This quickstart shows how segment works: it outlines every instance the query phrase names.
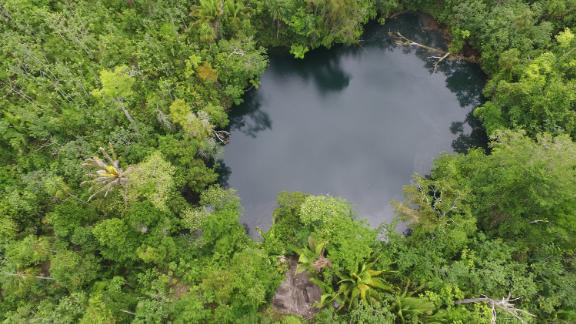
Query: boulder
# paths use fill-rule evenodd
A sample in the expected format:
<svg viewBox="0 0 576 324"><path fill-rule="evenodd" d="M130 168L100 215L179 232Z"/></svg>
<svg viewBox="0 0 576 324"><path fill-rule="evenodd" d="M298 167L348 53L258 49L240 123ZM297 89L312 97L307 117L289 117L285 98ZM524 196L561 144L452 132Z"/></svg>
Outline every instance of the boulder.
<svg viewBox="0 0 576 324"><path fill-rule="evenodd" d="M310 318L319 310L313 306L320 301L322 292L320 288L311 282L309 273L305 271L300 273L296 273L297 263L296 258L288 258L289 270L287 271L285 279L278 288L273 298L272 304L276 311L285 314L293 314L306 318Z"/></svg>

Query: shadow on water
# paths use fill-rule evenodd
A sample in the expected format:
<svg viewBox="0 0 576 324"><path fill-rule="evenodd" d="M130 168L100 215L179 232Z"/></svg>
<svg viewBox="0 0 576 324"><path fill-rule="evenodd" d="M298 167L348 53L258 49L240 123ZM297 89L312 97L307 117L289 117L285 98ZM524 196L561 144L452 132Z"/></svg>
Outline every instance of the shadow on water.
<svg viewBox="0 0 576 324"><path fill-rule="evenodd" d="M461 107L475 107L482 103L482 92L486 77L477 65L471 64L466 62L451 60L440 63L437 71L444 73L446 76L446 86L456 95ZM431 63L430 71L433 72L433 64Z"/></svg>
<svg viewBox="0 0 576 324"><path fill-rule="evenodd" d="M486 153L489 151L488 144L488 136L480 120L474 116L473 111L468 113L464 122L451 122L450 131L458 137L452 142L452 147L456 153L467 153L470 149L477 148L483 149ZM465 127L466 123L471 129L469 132L465 132Z"/></svg>
<svg viewBox="0 0 576 324"><path fill-rule="evenodd" d="M344 55L353 55L361 50L356 47L348 47L336 46L330 49L321 48L308 53L305 60L296 59L284 50L274 49L271 54L270 63L270 71L274 78L284 78L296 76L308 83L312 83L316 88L319 94L324 96L335 92L339 92L345 89L350 84L350 75L342 69L341 61Z"/></svg>
<svg viewBox="0 0 576 324"><path fill-rule="evenodd" d="M362 38L364 42L374 46L391 50L397 47L389 37L388 32L399 32L404 36L419 43L432 47L446 50L446 44L441 33L426 27L422 16L415 14L405 14L396 18L388 20L383 26L375 22L371 22L366 26L364 34ZM403 47L403 51L406 53L416 52L417 55L423 55L428 54L426 50L419 48Z"/></svg>
<svg viewBox="0 0 576 324"><path fill-rule="evenodd" d="M466 108L471 106L471 110L467 115L465 120L461 122L453 122L449 130L458 137L452 142L452 146L455 152L460 153L465 153L474 148L480 148L488 153L488 136L481 122L474 114L474 109L484 102L482 91L485 84L486 77L478 65L465 62L452 60L441 63L438 67L438 71L446 74L446 85L449 90L455 94L461 107ZM430 71L433 72L433 63Z"/></svg>
<svg viewBox="0 0 576 324"><path fill-rule="evenodd" d="M314 85L320 95L326 95L342 91L349 85L351 77L342 67L342 58L360 55L364 48L377 48L388 51L399 49L389 36L389 32L399 32L408 38L431 47L447 50L446 43L441 33L437 30L431 30L423 17L415 14L405 14L399 19L391 19L383 26L373 22L367 25L360 44L356 46L343 46L337 45L330 49L321 48L311 51L304 60L294 58L284 49L271 49L270 54L270 74L276 78L285 78L296 76ZM454 93L461 107L472 109L464 121L453 122L450 131L457 136L452 145L455 152L464 153L471 148L478 147L487 150L488 137L481 123L473 114L473 109L483 102L482 92L486 78L479 65L457 60L444 60L434 72L434 62L429 51L418 47L405 47L401 48L404 53L413 53L424 62L424 66L431 73L441 73L445 75L447 88ZM260 109L263 97L254 89L246 93L243 104L233 108L230 117L230 129L239 131L254 138L259 132L272 129L272 122L268 114Z"/></svg>
<svg viewBox="0 0 576 324"><path fill-rule="evenodd" d="M458 137L453 141L452 146L455 152L460 153L465 153L474 148L480 148L488 153L488 136L481 122L474 114L475 108L482 104L484 100L482 93L485 83L486 77L478 65L460 61L448 61L438 65L438 70L446 75L446 85L449 90L455 94L461 107L466 108L471 106L471 111L467 114L466 119L462 122L453 122L449 130ZM432 66L431 71L434 71Z"/></svg>
<svg viewBox="0 0 576 324"><path fill-rule="evenodd" d="M331 49L317 49L308 54L304 60L294 58L284 49L271 49L269 72L274 78L285 78L296 76L307 82L312 83L321 95L342 91L349 85L350 75L341 68L341 60L344 55L354 55L362 50L357 47L350 47L336 46ZM233 107L229 115L231 132L236 130L254 138L259 132L272 129L272 122L268 114L261 109L263 97L256 89L252 89L245 94L243 104Z"/></svg>
<svg viewBox="0 0 576 324"><path fill-rule="evenodd" d="M459 60L445 60L439 64L436 71L434 71L434 64L436 60L430 56L434 55L427 50L419 47L413 47L403 46L401 50L405 53L413 53L423 61L430 74L437 73L443 73L446 77L446 86L456 95L461 107L475 107L482 103L482 91L484 87L486 76L481 69L479 65ZM422 18L414 14L407 14L400 19L393 19L384 26L372 22L367 28L364 36L366 46L379 48L391 51L399 47L389 38L388 32L399 32L406 37L419 43L433 48L437 48L446 51L446 43L441 33L436 30L429 30L423 25Z"/></svg>
<svg viewBox="0 0 576 324"><path fill-rule="evenodd" d="M216 161L216 163L214 169L218 175L217 183L221 185L221 186L225 188L229 188L229 181L231 173L231 168L225 164L224 159L220 159Z"/></svg>
<svg viewBox="0 0 576 324"><path fill-rule="evenodd" d="M245 94L243 103L237 106L233 107L229 115L230 123L229 122L230 131L239 131L251 137L256 137L257 133L272 128L272 121L267 113L260 109L262 99L260 94L256 89L252 89Z"/></svg>
<svg viewBox="0 0 576 324"><path fill-rule="evenodd" d="M451 145L456 153L465 153L474 148L480 148L488 152L488 137L482 123L473 113L474 109L484 102L483 89L485 85L486 77L479 65L460 60L446 60L442 62L435 68L435 60L429 51L419 47L402 47L403 53L413 53L423 61L430 74L441 73L445 75L447 88L454 93L461 107L471 109L465 120L452 122L450 129L451 133L458 136ZM364 37L367 46L376 47L384 50L391 51L399 47L390 39L388 32L399 32L406 37L419 43L438 49L447 50L446 42L440 31L430 29L425 22L431 18L424 17L414 14L406 14L400 19L392 19L383 26L374 23L368 24Z"/></svg>

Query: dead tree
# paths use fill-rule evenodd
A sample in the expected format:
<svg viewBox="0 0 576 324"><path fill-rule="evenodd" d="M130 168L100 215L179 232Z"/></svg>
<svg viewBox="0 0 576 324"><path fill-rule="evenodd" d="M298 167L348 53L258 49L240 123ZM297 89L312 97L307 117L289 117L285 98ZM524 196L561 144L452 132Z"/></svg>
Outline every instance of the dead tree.
<svg viewBox="0 0 576 324"><path fill-rule="evenodd" d="M392 39L396 45L410 47L414 46L415 47L421 48L431 53L436 54L427 58L436 60L433 66L433 71L436 72L438 67L440 63L451 56L455 56L448 51L444 51L444 50L428 46L417 42L406 37L399 32L390 32L389 35ZM454 57L457 58L461 58L460 56Z"/></svg>
<svg viewBox="0 0 576 324"><path fill-rule="evenodd" d="M226 131L222 130L218 130L220 131L213 131L214 136L223 144L227 144L229 141L230 137L230 133Z"/></svg>
<svg viewBox="0 0 576 324"><path fill-rule="evenodd" d="M473 298L460 300L455 302L455 304L485 303L491 307L492 314L491 323L496 324L496 316L497 314L496 309L499 309L511 315L517 319L523 324L525 323L523 316L535 317L534 315L524 310L516 308L513 302L518 300L520 298L511 298L510 293L508 296L499 300L494 299L484 296L477 298Z"/></svg>

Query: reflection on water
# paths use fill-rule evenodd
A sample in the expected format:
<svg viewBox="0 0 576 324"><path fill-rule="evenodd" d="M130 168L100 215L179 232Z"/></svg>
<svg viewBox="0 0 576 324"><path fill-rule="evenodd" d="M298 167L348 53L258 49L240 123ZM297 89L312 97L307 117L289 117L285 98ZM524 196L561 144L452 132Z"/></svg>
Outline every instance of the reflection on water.
<svg viewBox="0 0 576 324"><path fill-rule="evenodd" d="M269 227L277 193L281 191L300 191L341 196L352 202L359 217L367 218L373 226L391 219L393 211L388 201L402 198L401 187L409 182L414 172L427 174L434 158L441 152L466 152L469 148L485 145L486 135L471 111L481 100L484 76L478 67L465 62L444 61L433 74L433 63L425 50L395 46L388 36L388 31L399 31L404 35L421 43L436 47L445 46L439 33L424 31L420 17L408 15L392 21L383 26L369 25L360 46L342 47L313 51L303 60L297 60L282 52L272 51L269 68L262 78L261 87L248 93L243 104L233 108L231 116L231 141L225 149L221 172L222 183L237 189L245 209L243 220L249 227Z"/></svg>
<svg viewBox="0 0 576 324"><path fill-rule="evenodd" d="M255 137L257 133L263 130L270 129L272 125L272 122L269 116L265 111L260 109L261 105L261 94L257 91L249 91L244 97L244 101L242 105L235 108L229 116L230 118L230 128L232 132L236 131L251 137Z"/></svg>

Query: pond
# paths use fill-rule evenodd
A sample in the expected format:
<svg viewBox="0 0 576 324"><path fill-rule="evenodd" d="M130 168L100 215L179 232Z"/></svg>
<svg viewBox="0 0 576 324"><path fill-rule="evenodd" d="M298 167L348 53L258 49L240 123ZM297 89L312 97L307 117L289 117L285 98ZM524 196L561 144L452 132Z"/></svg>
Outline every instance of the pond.
<svg viewBox="0 0 576 324"><path fill-rule="evenodd" d="M294 59L283 51L271 52L269 68L262 77L259 89L247 93L244 104L233 108L231 116L231 141L224 149L222 179L224 184L237 190L244 207L243 221L252 232L255 227L266 229L272 224L272 212L276 206L276 195L282 191L299 191L343 197L352 203L358 218L365 218L373 227L391 220L394 211L389 201L402 199L402 187L410 182L414 173L425 174L429 172L434 158L443 152L462 152L473 146L483 145L486 141L484 133L470 112L480 103L485 77L477 65L453 60L442 62L435 72L430 52L420 49L395 46L388 31L398 31L408 38L433 47L444 48L445 44L439 32L427 29L428 18L417 15L403 15L382 25L369 25L359 46L311 51L304 60Z"/></svg>

